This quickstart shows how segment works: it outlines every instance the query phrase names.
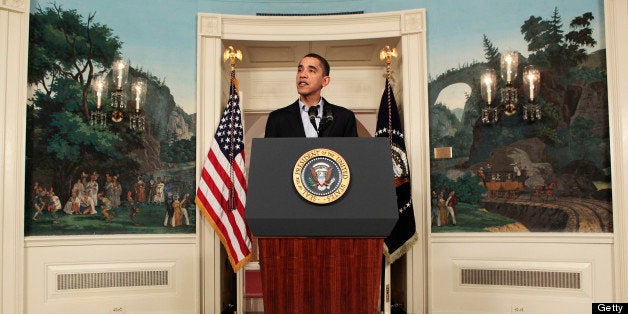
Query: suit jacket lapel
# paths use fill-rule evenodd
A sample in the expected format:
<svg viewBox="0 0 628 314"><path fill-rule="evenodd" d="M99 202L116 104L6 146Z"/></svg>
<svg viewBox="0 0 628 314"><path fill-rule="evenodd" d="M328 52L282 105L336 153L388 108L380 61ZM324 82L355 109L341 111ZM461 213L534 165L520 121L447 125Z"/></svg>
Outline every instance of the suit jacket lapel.
<svg viewBox="0 0 628 314"><path fill-rule="evenodd" d="M300 112L299 104L298 100L291 105L290 106L290 112L291 116L288 122L289 123L291 124L291 129L294 130L294 136L297 137L305 137L305 132Z"/></svg>
<svg viewBox="0 0 628 314"><path fill-rule="evenodd" d="M325 111L330 110L333 117L335 117L335 112L334 107L323 98L323 118L325 115ZM330 132L335 122L335 118L319 135L319 137L329 137Z"/></svg>

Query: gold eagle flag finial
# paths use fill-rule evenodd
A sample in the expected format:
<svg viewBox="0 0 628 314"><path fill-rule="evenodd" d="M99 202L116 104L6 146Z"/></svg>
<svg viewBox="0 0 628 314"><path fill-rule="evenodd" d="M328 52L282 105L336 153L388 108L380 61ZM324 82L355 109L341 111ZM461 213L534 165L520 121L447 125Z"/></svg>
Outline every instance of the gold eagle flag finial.
<svg viewBox="0 0 628 314"><path fill-rule="evenodd" d="M379 59L380 57L380 61L384 61L386 66L386 78L390 79L391 73L391 69L392 60L393 56L394 58L398 57L398 52L396 48L395 47L391 48L388 44L380 51Z"/></svg>
<svg viewBox="0 0 628 314"><path fill-rule="evenodd" d="M233 46L229 46L224 52L223 55L223 59L225 62L229 60L231 67L232 71L233 70L235 69L235 65L237 61L242 61L242 54L241 50L237 49L236 50Z"/></svg>
<svg viewBox="0 0 628 314"><path fill-rule="evenodd" d="M396 48L392 48L388 45L386 45L380 52L380 57L379 55L380 60L385 62L386 66L388 67L392 64L392 60L393 56L394 58L398 57L398 52Z"/></svg>

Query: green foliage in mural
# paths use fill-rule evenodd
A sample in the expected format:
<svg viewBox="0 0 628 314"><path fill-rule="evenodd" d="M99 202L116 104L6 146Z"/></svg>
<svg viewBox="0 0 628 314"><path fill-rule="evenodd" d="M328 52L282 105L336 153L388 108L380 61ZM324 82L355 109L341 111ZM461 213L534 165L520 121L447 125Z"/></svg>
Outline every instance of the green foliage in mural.
<svg viewBox="0 0 628 314"><path fill-rule="evenodd" d="M521 27L521 32L528 43L528 49L531 53L529 57L530 62L538 66L551 69L560 76L564 77L568 76L570 69L576 66L586 58L587 54L584 47L593 47L596 43L592 36L591 22L593 18L591 11L574 18L570 24L571 31L565 35L562 29L563 25L557 8L555 8L550 19L545 20L541 17L535 16L530 16Z"/></svg>
<svg viewBox="0 0 628 314"><path fill-rule="evenodd" d="M436 147L441 146L452 146L453 140L455 133L459 128L460 123L455 115L445 106L442 104L438 103L431 106L430 111L431 112L429 125L430 127L430 140Z"/></svg>
<svg viewBox="0 0 628 314"><path fill-rule="evenodd" d="M441 173L432 173L431 178L432 190L438 193L442 190L449 191L455 191L456 195L460 202L475 204L479 202L483 197L483 195L486 191L484 187L479 182L479 177L467 173L456 179L455 181L450 179L445 175Z"/></svg>
<svg viewBox="0 0 628 314"><path fill-rule="evenodd" d="M66 111L62 112L54 113L50 125L58 130L53 136L49 143L48 151L55 154L58 159L67 159L73 162L79 162L80 152L81 148L90 148L94 150L94 153L100 153L112 158L120 158L122 157L113 144L122 141L119 136L106 131L105 127L94 127L87 124L78 116Z"/></svg>
<svg viewBox="0 0 628 314"><path fill-rule="evenodd" d="M566 83L569 84L580 82L593 82L606 81L606 76L605 71L599 68L583 67L578 67L570 71L570 75L565 80Z"/></svg>
<svg viewBox="0 0 628 314"><path fill-rule="evenodd" d="M483 48L486 61L489 68L498 68L500 63L500 56L499 49L495 46L493 44L488 37L484 34L482 39L483 43Z"/></svg>
<svg viewBox="0 0 628 314"><path fill-rule="evenodd" d="M119 58L122 43L110 28L95 21L95 13L90 14L85 20L76 10L65 10L59 5L54 4L46 9L39 8L30 15L29 53L28 80L29 84L36 84L49 95L60 90L51 88L61 78L70 79L80 84L80 108L85 119L89 118L87 95L94 75L97 68L108 68L116 58Z"/></svg>
<svg viewBox="0 0 628 314"><path fill-rule="evenodd" d="M466 173L456 180L455 187L456 194L460 201L471 204L475 204L479 202L483 197L483 193L485 193L485 189L479 182L479 178L470 174L471 173Z"/></svg>
<svg viewBox="0 0 628 314"><path fill-rule="evenodd" d="M184 140L186 139L176 141L169 145L161 147L160 157L164 161L170 163L182 163L191 162L195 161L196 149L196 137L193 137L188 140Z"/></svg>
<svg viewBox="0 0 628 314"><path fill-rule="evenodd" d="M551 155L556 168L560 169L567 165L571 162L577 160L588 160L594 163L601 168L606 167L601 157L604 152L603 139L592 131L593 121L585 119L581 117L577 117L569 127L559 131L557 135L562 144L549 149Z"/></svg>

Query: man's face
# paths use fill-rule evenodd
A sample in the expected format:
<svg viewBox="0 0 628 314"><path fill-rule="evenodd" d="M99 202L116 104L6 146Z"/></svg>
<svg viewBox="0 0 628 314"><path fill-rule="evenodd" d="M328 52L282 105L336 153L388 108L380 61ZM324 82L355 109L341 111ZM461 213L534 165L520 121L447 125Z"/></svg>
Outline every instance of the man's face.
<svg viewBox="0 0 628 314"><path fill-rule="evenodd" d="M297 91L300 95L305 96L315 95L315 94L319 93L322 88L328 85L330 80L329 76L325 76L321 62L317 59L312 57L304 57L301 61L298 67L296 77Z"/></svg>

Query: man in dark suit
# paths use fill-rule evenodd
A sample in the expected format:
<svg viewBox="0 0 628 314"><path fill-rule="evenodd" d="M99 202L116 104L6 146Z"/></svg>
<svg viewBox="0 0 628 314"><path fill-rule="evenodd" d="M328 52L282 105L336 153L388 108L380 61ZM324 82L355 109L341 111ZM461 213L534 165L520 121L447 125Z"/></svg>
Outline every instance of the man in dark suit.
<svg viewBox="0 0 628 314"><path fill-rule="evenodd" d="M357 137L357 130L355 116L353 112L345 108L331 104L321 97L321 89L330 83L329 69L329 63L319 55L311 53L303 57L298 66L296 78L296 83L299 99L290 105L276 110L269 114L265 130L265 137Z"/></svg>

